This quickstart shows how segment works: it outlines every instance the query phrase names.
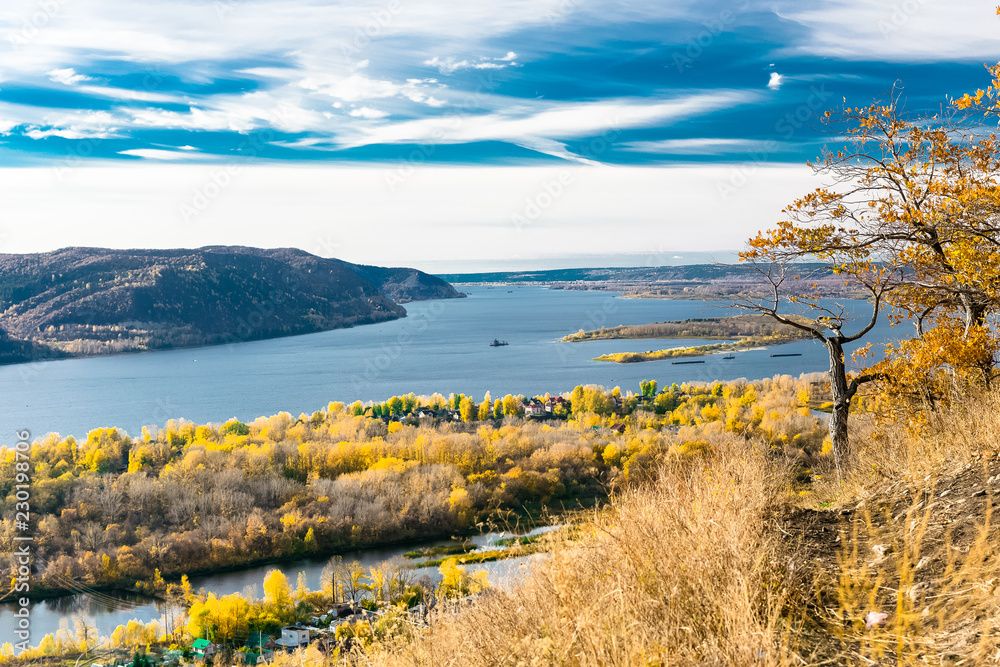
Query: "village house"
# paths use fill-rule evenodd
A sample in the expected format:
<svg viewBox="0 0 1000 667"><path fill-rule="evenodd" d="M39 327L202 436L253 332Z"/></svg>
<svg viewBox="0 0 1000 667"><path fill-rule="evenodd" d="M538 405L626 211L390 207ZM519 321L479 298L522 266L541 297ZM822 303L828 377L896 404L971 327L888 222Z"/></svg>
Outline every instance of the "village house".
<svg viewBox="0 0 1000 667"><path fill-rule="evenodd" d="M307 628L297 625L283 627L281 638L278 643L287 649L293 649L309 645L310 633Z"/></svg>
<svg viewBox="0 0 1000 667"><path fill-rule="evenodd" d="M558 406L562 405L568 408L570 403L566 399L561 396L555 396L549 398L545 403L545 407L547 412L552 413Z"/></svg>
<svg viewBox="0 0 1000 667"><path fill-rule="evenodd" d="M544 403L535 397L529 401L526 401L523 405L525 417L537 417L544 416L549 413Z"/></svg>
<svg viewBox="0 0 1000 667"><path fill-rule="evenodd" d="M217 652L218 648L214 643L206 639L195 639L191 646L192 654L198 658L204 659L212 656Z"/></svg>
<svg viewBox="0 0 1000 667"><path fill-rule="evenodd" d="M249 649L257 653L261 653L265 651L272 651L278 646L273 636L265 633L258 632L254 632L250 634L245 646Z"/></svg>

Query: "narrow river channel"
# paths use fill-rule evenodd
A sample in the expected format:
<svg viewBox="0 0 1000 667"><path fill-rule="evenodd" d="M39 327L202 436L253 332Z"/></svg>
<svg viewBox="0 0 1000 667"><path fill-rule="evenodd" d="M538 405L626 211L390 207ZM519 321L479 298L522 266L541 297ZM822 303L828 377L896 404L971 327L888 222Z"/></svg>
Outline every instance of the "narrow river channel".
<svg viewBox="0 0 1000 667"><path fill-rule="evenodd" d="M142 596L104 593L96 595L83 593L35 602L31 607L31 645L37 645L45 635L58 631L62 622L72 631L76 617L82 618L103 637L109 636L116 627L135 619L145 623L157 619L162 620L166 607L163 602ZM272 569L282 570L294 588L300 572L305 574L308 587L313 590L320 589L321 573L330 557L320 559L309 559L252 567L242 570L191 578L192 588L221 596L255 589L257 598L262 596L264 576ZM514 585L526 576L533 561L544 558L544 553L465 566L468 572L486 571L491 585L503 587ZM402 557L404 552L451 543L439 540L392 547L361 550L341 554L345 563L356 561L367 567L390 559ZM471 542L480 550L498 548L496 542L514 534L493 532L472 537ZM0 608L0 628L14 627L14 605L4 603ZM416 579L427 575L433 583L439 582L441 577L437 567L421 568L414 569ZM534 535L554 530L554 525L534 529L524 535Z"/></svg>

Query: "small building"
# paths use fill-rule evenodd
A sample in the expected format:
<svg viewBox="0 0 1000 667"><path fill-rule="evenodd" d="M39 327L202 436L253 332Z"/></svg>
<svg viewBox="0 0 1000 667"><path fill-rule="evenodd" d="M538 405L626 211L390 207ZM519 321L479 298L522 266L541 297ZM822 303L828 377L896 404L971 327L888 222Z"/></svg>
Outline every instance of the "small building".
<svg viewBox="0 0 1000 667"><path fill-rule="evenodd" d="M309 643L310 634L309 629L298 625L286 626L282 628L282 635L279 643L286 648L297 648L307 646Z"/></svg>
<svg viewBox="0 0 1000 667"><path fill-rule="evenodd" d="M273 636L265 633L257 632L251 633L245 645L250 651L257 653L264 653L268 651L272 651L278 646Z"/></svg>
<svg viewBox="0 0 1000 667"><path fill-rule="evenodd" d="M537 399L532 399L524 403L523 407L525 416L528 417L534 417L545 416L548 412L544 403Z"/></svg>
<svg viewBox="0 0 1000 667"><path fill-rule="evenodd" d="M252 652L243 653L243 664L246 665L251 666L267 664L267 661L264 656L265 655Z"/></svg>
<svg viewBox="0 0 1000 667"><path fill-rule="evenodd" d="M207 658L213 656L217 651L218 647L212 642L206 639L195 639L191 646L192 653L196 656L202 658Z"/></svg>

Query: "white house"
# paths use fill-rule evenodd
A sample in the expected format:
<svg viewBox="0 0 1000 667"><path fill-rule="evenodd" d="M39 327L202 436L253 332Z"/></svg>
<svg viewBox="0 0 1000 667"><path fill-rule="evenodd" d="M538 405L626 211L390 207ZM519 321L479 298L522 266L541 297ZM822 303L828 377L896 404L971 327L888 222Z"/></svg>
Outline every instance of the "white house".
<svg viewBox="0 0 1000 667"><path fill-rule="evenodd" d="M287 626L282 628L282 634L279 643L286 648L295 648L307 646L309 643L310 634L308 629L297 625Z"/></svg>

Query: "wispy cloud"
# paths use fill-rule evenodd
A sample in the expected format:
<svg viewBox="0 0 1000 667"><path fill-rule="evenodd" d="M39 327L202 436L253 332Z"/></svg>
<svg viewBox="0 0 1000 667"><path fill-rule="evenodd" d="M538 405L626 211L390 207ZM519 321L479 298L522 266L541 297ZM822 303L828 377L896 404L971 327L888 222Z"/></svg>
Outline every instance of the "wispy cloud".
<svg viewBox="0 0 1000 667"><path fill-rule="evenodd" d="M151 149L131 149L120 151L117 154L128 156L161 161L175 161L197 159L202 159L210 157L199 153L190 146L181 147L177 150Z"/></svg>
<svg viewBox="0 0 1000 667"><path fill-rule="evenodd" d="M90 77L76 73L73 68L64 68L60 69L55 69L51 70L47 73L51 81L67 85L74 85L86 81L92 80Z"/></svg>
<svg viewBox="0 0 1000 667"><path fill-rule="evenodd" d="M777 145L775 141L731 138L688 138L684 139L669 139L663 140L627 142L621 146L622 150L656 154L693 155L720 155L765 150L772 150Z"/></svg>
<svg viewBox="0 0 1000 667"><path fill-rule="evenodd" d="M789 126L779 124L792 113L796 144L783 143L790 150L807 145L816 133L798 121L798 109L809 103L810 85L830 85L833 100L856 90L868 98L900 75L879 63L856 63L859 57L921 62L938 57L966 58L996 45L978 9L939 7L928 0L888 7L857 0L835 0L820 6L780 0L767 8L735 12L720 25L717 8L690 0L667 3L624 3L607 0L499 0L488 4L443 0L408 0L403 7L380 0L334 3L317 0L261 0L215 3L192 0L146 4L139 10L126 0L61 4L60 14L39 27L31 24L35 0L11 0L0 8L0 33L12 46L0 61L0 127L5 147L58 160L67 148L57 140L116 139L122 143L104 149L103 156L135 157L126 150L151 150L170 133L169 141L202 145L207 154L223 155L250 133L268 129L280 159L357 159L368 154L383 156L400 144L464 146L462 150L424 151L431 161L459 158L474 163L539 158L525 150L573 161L663 161L663 155L725 156L751 149L751 143L698 137L729 136L735 127L754 137L782 136ZM690 62L679 77L671 64L679 55ZM593 141L607 144L595 154L581 147ZM764 66L778 60L782 72Z"/></svg>
<svg viewBox="0 0 1000 667"><path fill-rule="evenodd" d="M696 94L667 101L620 100L585 103L552 104L528 109L513 109L477 115L422 119L378 126L362 126L338 140L345 148L376 144L421 143L431 141L438 143L465 143L487 141L506 141L530 148L546 147L540 151L565 157L571 154L560 144L558 150L552 141L672 123L715 110L750 102L755 96L749 92L720 91L712 93Z"/></svg>
<svg viewBox="0 0 1000 667"><path fill-rule="evenodd" d="M503 69L509 67L515 67L519 64L516 62L517 54L509 50L506 55L498 58L492 58L484 56L472 61L468 59L458 60L450 56L443 59L437 56L426 60L422 64L437 68L441 73L447 75L463 69L477 69L481 70L494 69Z"/></svg>
<svg viewBox="0 0 1000 667"><path fill-rule="evenodd" d="M389 115L387 112L365 106L360 108L352 109L349 113L349 115L360 118L371 119L378 119L383 118Z"/></svg>

